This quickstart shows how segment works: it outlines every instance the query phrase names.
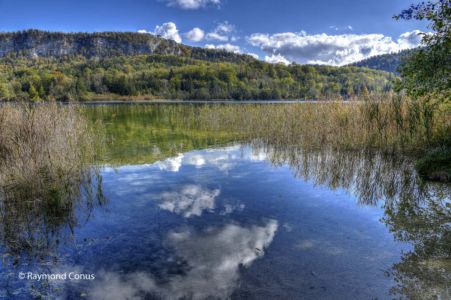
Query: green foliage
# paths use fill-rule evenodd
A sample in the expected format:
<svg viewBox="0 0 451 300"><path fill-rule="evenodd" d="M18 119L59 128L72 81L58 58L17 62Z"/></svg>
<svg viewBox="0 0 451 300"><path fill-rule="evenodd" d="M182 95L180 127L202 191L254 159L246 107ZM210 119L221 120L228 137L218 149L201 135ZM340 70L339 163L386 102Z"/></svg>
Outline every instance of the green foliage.
<svg viewBox="0 0 451 300"><path fill-rule="evenodd" d="M237 63L255 61L255 59L248 55L241 55L224 51L190 47L173 41L149 34L144 34L133 32L110 32L76 33L50 32L32 29L23 31L0 33L0 56L5 55L11 57L50 57L65 58L77 56L81 56L89 58L103 58L121 56L127 56L151 54L181 56L196 59L212 61L231 62ZM170 64L172 59L170 57L165 61Z"/></svg>
<svg viewBox="0 0 451 300"><path fill-rule="evenodd" d="M408 94L414 97L421 97L429 95L433 95L435 99L442 99L449 100L451 81L450 73L451 69L451 0L440 0L435 2L428 1L417 5L413 5L408 9L399 14L394 18L408 20L412 19L429 21L429 27L433 30L433 34L423 34L423 42L426 47L412 53L406 63L402 65L400 70L402 78L400 87L406 90Z"/></svg>
<svg viewBox="0 0 451 300"><path fill-rule="evenodd" d="M0 81L0 100L8 100L12 98L12 93L11 93L9 85L7 83L3 82Z"/></svg>
<svg viewBox="0 0 451 300"><path fill-rule="evenodd" d="M231 53L225 51L191 47L179 44L153 35L121 32L73 33L45 32L36 29L11 33L0 33L0 74L0 82L7 82L10 87L6 88L1 84L0 99L66 100L115 99L239 99L334 99L358 96L367 92L378 93L390 90L394 76L383 72L352 67L339 68L323 66L273 65L256 60L250 56Z"/></svg>
<svg viewBox="0 0 451 300"><path fill-rule="evenodd" d="M413 54L417 49L413 50L405 50L394 53L380 55L374 56L352 64L354 66L362 67L366 67L371 69L382 70L388 72L394 73L398 73L398 69L401 64L405 61L406 57Z"/></svg>
<svg viewBox="0 0 451 300"><path fill-rule="evenodd" d="M416 168L418 172L422 177L430 180L434 180L447 182L451 181L451 159L450 161L451 153L451 149L444 147L438 148L432 150L419 160L416 164Z"/></svg>
<svg viewBox="0 0 451 300"><path fill-rule="evenodd" d="M195 59L181 56L152 54L152 55L117 56L101 58L88 58L84 56L74 56L61 58L53 57L26 58L21 56L0 58L0 82L8 82L11 88L6 98L6 88L2 85L0 99L21 98L39 100L79 100L123 98L130 99L235 99L241 100L252 99L266 100L271 99L339 99L362 95L367 92L380 93L390 90L394 75L379 71L353 67L304 66L296 65L287 66L281 65L273 65L254 60L233 62L223 62Z"/></svg>

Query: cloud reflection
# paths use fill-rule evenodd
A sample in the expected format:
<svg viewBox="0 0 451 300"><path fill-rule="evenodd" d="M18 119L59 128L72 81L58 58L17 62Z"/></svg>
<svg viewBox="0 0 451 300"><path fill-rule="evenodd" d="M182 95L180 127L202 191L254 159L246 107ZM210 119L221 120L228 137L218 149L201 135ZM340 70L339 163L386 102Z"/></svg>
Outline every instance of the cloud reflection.
<svg viewBox="0 0 451 300"><path fill-rule="evenodd" d="M187 218L194 216L201 216L204 210L212 211L215 207L215 201L220 193L220 189L209 190L198 185L190 184L182 187L179 191L171 192L165 192L160 195L158 199L162 202L159 205L160 208L171 212L179 214Z"/></svg>
<svg viewBox="0 0 451 300"><path fill-rule="evenodd" d="M184 157L184 155L182 154L180 154L175 157L169 158L165 160L161 161L159 161L155 164L160 168L158 169L171 172L178 172L180 168L182 165L182 161Z"/></svg>
<svg viewBox="0 0 451 300"><path fill-rule="evenodd" d="M184 275L176 275L170 278L163 284L157 284L152 275L140 272L135 273L124 276L114 273L107 273L101 274L102 280L95 285L88 294L91 299L141 299L148 295L164 299L204 299L208 298L221 299L229 298L237 284L240 266L248 267L257 259L264 255L264 249L270 245L278 228L278 221L270 220L263 226L252 226L246 227L233 224L229 224L218 228L212 228L199 232L189 229L169 233L167 240L168 245L175 250L176 258L189 265Z"/></svg>

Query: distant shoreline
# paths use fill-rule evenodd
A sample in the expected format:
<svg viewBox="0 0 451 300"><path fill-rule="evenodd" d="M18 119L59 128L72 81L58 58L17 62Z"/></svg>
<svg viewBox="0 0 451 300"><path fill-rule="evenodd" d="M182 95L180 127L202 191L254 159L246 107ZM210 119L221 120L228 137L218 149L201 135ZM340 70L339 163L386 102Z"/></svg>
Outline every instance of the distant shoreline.
<svg viewBox="0 0 451 300"><path fill-rule="evenodd" d="M360 100L293 100L167 100L163 99L153 100L118 100L104 100L82 101L55 101L56 103L68 105L84 105L88 106L95 105L125 105L148 104L290 104L313 103L354 103L363 102ZM0 105L17 103L21 101L0 101ZM33 104L44 104L50 101L42 101L40 102L33 102Z"/></svg>
<svg viewBox="0 0 451 300"><path fill-rule="evenodd" d="M75 102L66 102L69 103L85 105L98 105L121 104L286 104L309 103L317 103L346 102L350 101L336 100L167 100L161 99L159 100L116 100L94 101L89 101L83 102L79 101ZM351 102L357 102L356 100Z"/></svg>

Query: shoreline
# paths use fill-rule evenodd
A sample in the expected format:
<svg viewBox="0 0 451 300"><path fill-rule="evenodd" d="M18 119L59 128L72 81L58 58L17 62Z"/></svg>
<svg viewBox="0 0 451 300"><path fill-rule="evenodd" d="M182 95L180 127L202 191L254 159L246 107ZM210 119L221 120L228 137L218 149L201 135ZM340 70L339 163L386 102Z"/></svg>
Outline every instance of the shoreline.
<svg viewBox="0 0 451 300"><path fill-rule="evenodd" d="M36 105L38 105L53 102L60 104L67 105L120 105L149 104L291 104L314 103L359 103L363 101L359 100L290 100L169 100L165 99L151 100L125 100L106 100L72 101L42 101L36 102L24 101ZM0 101L0 105L19 103L23 101L11 100L13 101Z"/></svg>
<svg viewBox="0 0 451 300"><path fill-rule="evenodd" d="M102 100L86 101L81 101L67 102L70 103L85 105L97 105L120 104L282 104L309 103L332 102L338 102L334 100L176 100L158 99L156 100Z"/></svg>

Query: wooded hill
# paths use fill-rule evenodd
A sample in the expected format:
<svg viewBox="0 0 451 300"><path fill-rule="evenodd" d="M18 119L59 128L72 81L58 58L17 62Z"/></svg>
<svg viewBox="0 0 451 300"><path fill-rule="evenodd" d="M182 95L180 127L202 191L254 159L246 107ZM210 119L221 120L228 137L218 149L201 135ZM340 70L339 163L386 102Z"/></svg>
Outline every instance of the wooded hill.
<svg viewBox="0 0 451 300"><path fill-rule="evenodd" d="M361 67L365 67L378 70L381 70L398 74L398 68L408 56L412 54L416 49L412 49L410 50L405 50L395 53L386 54L382 55L374 56L358 62L351 64L353 66Z"/></svg>
<svg viewBox="0 0 451 300"><path fill-rule="evenodd" d="M341 67L269 64L255 59L248 55L241 55L219 50L191 47L148 34L115 32L91 33L59 33L31 30L13 33L0 33L0 99L5 100L19 99L44 100L83 100L123 98L128 99L262 99L328 99L347 98L364 94L385 92L392 89L392 82L395 76L390 73L351 66Z"/></svg>

